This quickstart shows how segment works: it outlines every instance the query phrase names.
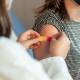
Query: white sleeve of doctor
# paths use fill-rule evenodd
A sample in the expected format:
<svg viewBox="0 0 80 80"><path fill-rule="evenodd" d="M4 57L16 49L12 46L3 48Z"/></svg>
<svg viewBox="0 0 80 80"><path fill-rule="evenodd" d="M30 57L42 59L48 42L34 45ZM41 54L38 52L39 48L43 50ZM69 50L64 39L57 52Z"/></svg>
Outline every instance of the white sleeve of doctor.
<svg viewBox="0 0 80 80"><path fill-rule="evenodd" d="M62 80L66 80L64 77L66 75L64 74L67 73L67 77L69 77L67 80L72 80L71 79L69 73L67 71L66 66L65 62L63 61L65 60L59 59L59 63L54 57L53 61L52 59L50 60L46 59L42 61L41 61L44 66L45 70L50 74L47 75L46 73L43 69L40 63L37 61L31 58L23 47L19 44L8 39L4 38L0 38L0 80L56 80L54 79L61 80L59 79L58 78L60 73L62 74L62 71L61 71L63 67L61 68L61 65L59 65L60 67L57 66L60 62L62 65L65 65L64 68L65 72L64 71L63 77L62 76L61 74L61 78L63 78L65 79ZM49 78L51 77L52 79ZM56 68L55 66L56 65Z"/></svg>
<svg viewBox="0 0 80 80"><path fill-rule="evenodd" d="M23 47L22 45L21 47L21 45L6 38L0 38L0 80L51 80L44 70L43 69L41 64L37 61L31 58Z"/></svg>
<svg viewBox="0 0 80 80"><path fill-rule="evenodd" d="M49 76L52 80L73 80L70 74L69 74L67 66L65 60L61 57L52 57L50 58L44 59L40 61L42 64L44 69Z"/></svg>

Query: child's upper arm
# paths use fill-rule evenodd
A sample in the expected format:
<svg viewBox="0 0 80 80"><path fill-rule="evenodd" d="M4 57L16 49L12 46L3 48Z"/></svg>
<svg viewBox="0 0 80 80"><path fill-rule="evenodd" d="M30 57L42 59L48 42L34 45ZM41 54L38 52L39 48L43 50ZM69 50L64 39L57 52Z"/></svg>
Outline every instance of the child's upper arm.
<svg viewBox="0 0 80 80"><path fill-rule="evenodd" d="M40 32L39 32L41 36L52 36L56 34L57 32L58 34L58 30L55 26L47 24L48 25L43 26L43 27Z"/></svg>
<svg viewBox="0 0 80 80"><path fill-rule="evenodd" d="M41 42L41 44L38 48L34 50L35 54L35 58L39 60L40 60L49 56L50 56L49 47L49 42L45 41L46 42ZM58 33L58 30L55 26L47 24L48 25L44 25L40 32L39 32L41 36L52 36Z"/></svg>

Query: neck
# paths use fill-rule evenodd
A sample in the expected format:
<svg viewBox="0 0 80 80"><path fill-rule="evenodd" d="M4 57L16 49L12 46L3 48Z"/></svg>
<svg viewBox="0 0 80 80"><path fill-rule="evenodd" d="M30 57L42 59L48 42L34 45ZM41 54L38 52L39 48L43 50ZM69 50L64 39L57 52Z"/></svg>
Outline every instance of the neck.
<svg viewBox="0 0 80 80"><path fill-rule="evenodd" d="M79 21L80 21L80 5L79 5L73 0L65 0L64 4L65 2L65 6L66 8L68 13L71 20ZM79 20L78 19L79 17Z"/></svg>

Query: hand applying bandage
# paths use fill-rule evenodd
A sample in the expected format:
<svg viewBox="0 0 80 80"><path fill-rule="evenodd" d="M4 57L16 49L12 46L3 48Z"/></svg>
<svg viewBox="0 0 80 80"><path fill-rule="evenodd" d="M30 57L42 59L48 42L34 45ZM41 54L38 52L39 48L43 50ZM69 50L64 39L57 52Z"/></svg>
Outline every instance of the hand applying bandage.
<svg viewBox="0 0 80 80"><path fill-rule="evenodd" d="M20 35L17 41L22 44L25 48L26 49L33 49L38 48L38 47L40 44L39 40L40 42L40 35L36 32L32 30L29 30L25 32Z"/></svg>
<svg viewBox="0 0 80 80"><path fill-rule="evenodd" d="M52 36L40 36L40 42L42 42L46 41L50 42L53 37L56 38L58 37L58 34L56 34Z"/></svg>
<svg viewBox="0 0 80 80"><path fill-rule="evenodd" d="M61 32L57 34L56 38L53 37L51 40L50 45L50 53L52 57L55 56L60 56L65 59L67 55L70 48L70 41L64 32Z"/></svg>

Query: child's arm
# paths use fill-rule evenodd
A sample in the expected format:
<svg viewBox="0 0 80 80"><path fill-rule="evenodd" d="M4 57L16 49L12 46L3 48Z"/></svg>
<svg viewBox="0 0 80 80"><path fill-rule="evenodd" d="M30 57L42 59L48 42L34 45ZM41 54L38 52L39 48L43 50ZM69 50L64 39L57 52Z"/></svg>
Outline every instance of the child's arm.
<svg viewBox="0 0 80 80"><path fill-rule="evenodd" d="M44 59L45 58L50 57L49 46L49 42L45 41L46 42L41 42L41 44L38 48L34 50L35 58L38 60ZM55 26L51 25L47 25L49 24L46 25L41 29L40 34L42 36L52 36L58 33L58 30Z"/></svg>

